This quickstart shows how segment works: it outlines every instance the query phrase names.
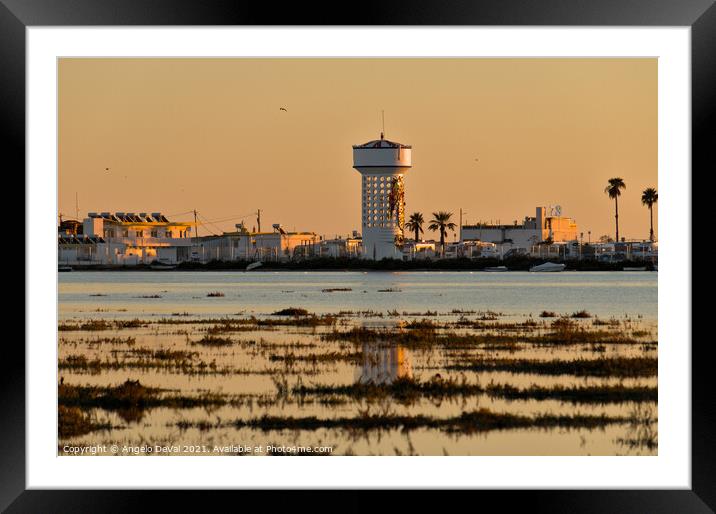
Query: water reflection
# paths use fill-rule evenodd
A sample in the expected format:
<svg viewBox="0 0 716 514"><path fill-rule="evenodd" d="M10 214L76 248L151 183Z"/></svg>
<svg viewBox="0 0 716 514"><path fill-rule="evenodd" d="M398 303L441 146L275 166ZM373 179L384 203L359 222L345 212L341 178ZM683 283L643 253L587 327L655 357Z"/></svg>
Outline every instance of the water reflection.
<svg viewBox="0 0 716 514"><path fill-rule="evenodd" d="M364 384L389 384L400 378L412 378L412 369L410 359L410 354L406 348L398 345L389 345L386 343L365 343L362 348L363 354L363 360L362 365L356 370L357 382Z"/></svg>

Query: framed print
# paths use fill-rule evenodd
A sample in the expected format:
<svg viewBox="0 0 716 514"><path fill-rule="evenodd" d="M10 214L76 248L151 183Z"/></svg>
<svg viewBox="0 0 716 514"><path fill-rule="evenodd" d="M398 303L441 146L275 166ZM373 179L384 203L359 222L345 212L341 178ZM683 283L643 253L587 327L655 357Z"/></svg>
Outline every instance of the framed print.
<svg viewBox="0 0 716 514"><path fill-rule="evenodd" d="M691 170L705 166L708 127L713 118L715 8L708 2L636 2L628 5L507 2L448 7L423 1L406 11L391 3L346 14L318 5L278 12L254 4L175 2L163 4L5 1L1 8L5 146L26 174L26 347L7 347L1 506L11 512L88 509L99 502L121 511L155 490L353 489L459 489L539 506L539 510L710 511L713 507L713 418L703 346L692 345L691 264ZM204 492L160 495L166 505L205 501Z"/></svg>

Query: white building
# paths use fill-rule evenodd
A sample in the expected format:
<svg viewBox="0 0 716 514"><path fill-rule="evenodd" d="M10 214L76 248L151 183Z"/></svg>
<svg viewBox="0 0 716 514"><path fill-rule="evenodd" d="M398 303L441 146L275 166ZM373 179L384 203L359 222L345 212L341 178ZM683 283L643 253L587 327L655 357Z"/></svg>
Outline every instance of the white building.
<svg viewBox="0 0 716 514"><path fill-rule="evenodd" d="M193 248L194 256L193 260L208 262L213 260L224 261L235 261L239 260L250 261L280 261L307 256L312 256L314 252L314 246L319 240L319 236L312 232L286 232L278 224L274 225L274 232L249 232L243 224L237 224L235 232L226 232L219 236L211 236L199 238Z"/></svg>
<svg viewBox="0 0 716 514"><path fill-rule="evenodd" d="M58 234L58 261L62 264L112 264L125 265L148 264L156 260L172 263L188 260L192 243L191 234L191 222L172 222L160 213L104 213L89 213L82 223L82 233L68 234L65 229Z"/></svg>
<svg viewBox="0 0 716 514"><path fill-rule="evenodd" d="M515 249L529 250L536 244L549 240L556 242L564 242L577 240L577 223L571 218L561 216L561 209L557 208L548 213L546 207L536 207L536 217L525 217L521 225L516 222L508 225L481 223L462 226L462 242L471 240L501 244L509 243Z"/></svg>
<svg viewBox="0 0 716 514"><path fill-rule="evenodd" d="M379 260L385 258L402 259L402 253L405 213L404 186L404 174L412 167L411 146L386 140L381 132L381 138L361 145L353 145L353 167L361 173L361 189L363 258Z"/></svg>

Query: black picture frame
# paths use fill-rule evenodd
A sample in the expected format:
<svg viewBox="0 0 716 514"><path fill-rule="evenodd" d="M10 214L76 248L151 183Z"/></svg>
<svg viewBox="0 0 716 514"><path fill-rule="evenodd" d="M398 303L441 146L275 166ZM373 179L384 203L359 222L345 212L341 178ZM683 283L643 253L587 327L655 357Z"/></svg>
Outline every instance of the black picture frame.
<svg viewBox="0 0 716 514"><path fill-rule="evenodd" d="M195 0L0 0L0 142L8 173L25 168L25 63L26 49L25 28L34 26L195 25L520 25L691 26L692 102L692 177L713 167L711 152L714 140L708 134L716 119L716 7L711 0L499 0L451 3L437 0L362 2L348 7L340 2L307 2L289 3ZM716 508L716 463L713 440L716 433L716 409L712 398L713 374L709 369L708 344L692 345L692 486L691 490L470 491L464 494L479 495L479 501L495 500L502 509L528 505L531 510L557 512L713 512ZM188 510L194 504L206 504L206 491L50 491L26 490L25 385L25 349L13 341L5 341L2 361L8 363L0 374L2 408L0 450L0 508L13 512L65 512L145 510L148 494L165 509ZM305 499L313 510L367 510L372 502L358 497L356 491L346 493L339 499L327 499L324 492L301 492L303 496L319 494L320 501ZM426 496L419 492L400 500L405 508L413 501L425 506ZM233 492L209 492L212 502L226 500ZM280 506L282 497L272 492L271 503ZM32 270L26 268L26 280Z"/></svg>

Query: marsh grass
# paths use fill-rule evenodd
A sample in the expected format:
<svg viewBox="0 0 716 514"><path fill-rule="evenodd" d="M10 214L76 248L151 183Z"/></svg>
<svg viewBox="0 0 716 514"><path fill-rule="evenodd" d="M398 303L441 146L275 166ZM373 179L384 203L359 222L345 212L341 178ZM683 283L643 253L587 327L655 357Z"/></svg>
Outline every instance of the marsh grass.
<svg viewBox="0 0 716 514"><path fill-rule="evenodd" d="M278 311L273 312L272 315L277 316L308 316L309 312L306 309L293 307L282 309Z"/></svg>
<svg viewBox="0 0 716 514"><path fill-rule="evenodd" d="M648 405L645 406L637 404L631 411L629 417L629 428L626 437L616 439L616 442L633 450L638 449L645 449L652 451L658 449L658 438L657 417L652 407Z"/></svg>
<svg viewBox="0 0 716 514"><path fill-rule="evenodd" d="M573 403L601 404L631 402L656 402L658 398L658 390L654 387L642 386L628 387L621 384L613 385L584 386L574 387L557 386L551 387L542 387L534 385L522 389L506 384L497 384L491 383L485 388L488 395L495 397L513 400L536 400L540 401L550 399Z"/></svg>
<svg viewBox="0 0 716 514"><path fill-rule="evenodd" d="M99 423L93 416L77 407L68 407L64 405L58 405L58 435L62 438L75 437L99 430L108 430L113 427L108 423Z"/></svg>
<svg viewBox="0 0 716 514"><path fill-rule="evenodd" d="M100 337L92 339L78 338L80 339L69 339L59 338L59 344L76 346L79 345L85 345L89 347L93 347L106 345L117 346L134 346L136 343L136 339L130 336L125 338L117 337Z"/></svg>
<svg viewBox="0 0 716 514"><path fill-rule="evenodd" d="M467 333L448 330L438 330L438 325L428 320L420 320L407 323L396 329L375 329L358 326L345 330L334 329L320 335L324 341L346 341L358 344L363 343L389 341L393 344L414 348L442 347L447 348L465 348L523 343L538 345L612 344L633 344L641 342L625 334L602 330L590 330L567 318L561 318L554 321L544 333L534 332L537 322L531 321L501 325L482 326L489 329L479 333ZM470 326L474 328L474 322L470 322Z"/></svg>
<svg viewBox="0 0 716 514"><path fill-rule="evenodd" d="M412 403L422 398L436 398L463 397L484 394L494 397L515 400L544 400L551 399L573 403L587 403L600 404L630 402L656 402L658 397L658 389L644 386L628 387L621 384L609 385L565 387L566 386L543 387L533 385L526 388L517 388L510 385L491 383L484 387L477 383L469 383L465 380L434 378L428 381L420 381L414 378L402 377L389 384L365 384L296 386L290 391L297 396L322 395L328 396L339 395L371 401L376 401L389 397L404 403Z"/></svg>
<svg viewBox="0 0 716 514"><path fill-rule="evenodd" d="M225 347L234 345L236 343L230 338L224 337L220 337L213 335L207 335L202 338L198 340L190 342L193 345L198 345L210 347Z"/></svg>
<svg viewBox="0 0 716 514"><path fill-rule="evenodd" d="M425 428L465 434L520 428L596 428L627 421L626 417L600 415L596 416L575 414L571 415L556 415L548 414L533 416L524 416L506 413L496 413L484 407L455 417L440 418L423 415L375 414L367 414L351 417L320 418L315 416L299 417L286 417L265 415L258 418L233 421L232 425L237 428L251 428L264 431L287 430L306 430L311 431L321 429L372 430L380 429L408 431Z"/></svg>
<svg viewBox="0 0 716 514"><path fill-rule="evenodd" d="M329 362L344 362L359 363L363 358L363 352L357 352L348 353L338 352L314 353L303 354L291 352L287 352L282 354L270 354L267 358L271 361L278 361L290 364L301 361L310 363Z"/></svg>
<svg viewBox="0 0 716 514"><path fill-rule="evenodd" d="M246 398L239 396L224 395L210 392L203 392L199 395L191 396L179 394L173 394L171 390L144 386L137 380L128 380L116 386L80 386L61 383L58 387L58 403L60 407L85 409L92 408L98 408L110 411L139 411L159 407L166 407L179 409L201 407L230 405L242 405Z"/></svg>
<svg viewBox="0 0 716 514"><path fill-rule="evenodd" d="M470 361L447 365L446 369L462 371L507 371L513 373L548 375L565 375L611 377L641 377L656 376L658 371L658 362L656 358L650 357L619 357L605 357L593 359L587 358L580 358L569 360L556 359L552 360L520 359L491 359L481 358Z"/></svg>

